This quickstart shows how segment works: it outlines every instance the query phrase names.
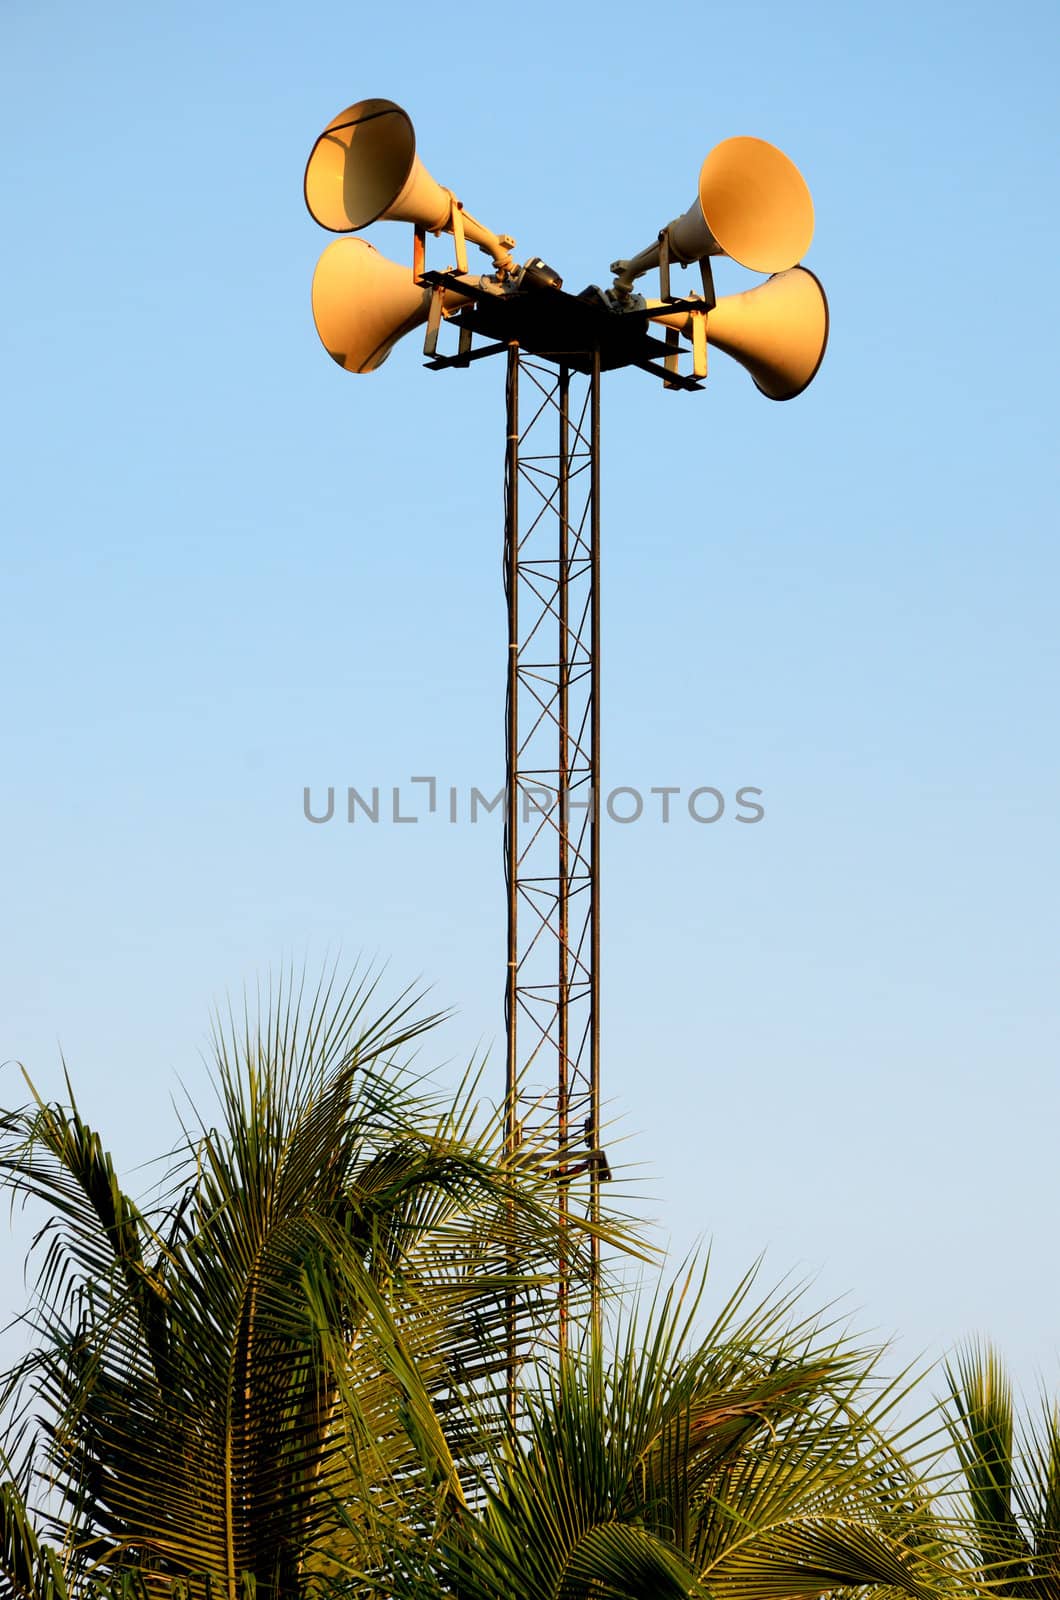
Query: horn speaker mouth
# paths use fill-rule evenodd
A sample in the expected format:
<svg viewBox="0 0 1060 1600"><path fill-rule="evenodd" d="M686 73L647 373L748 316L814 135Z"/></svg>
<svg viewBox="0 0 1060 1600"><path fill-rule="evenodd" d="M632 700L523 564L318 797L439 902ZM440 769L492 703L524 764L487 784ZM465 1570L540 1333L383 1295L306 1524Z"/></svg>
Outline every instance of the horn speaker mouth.
<svg viewBox="0 0 1060 1600"><path fill-rule="evenodd" d="M827 297L822 284L815 274L804 266L789 271L797 272L812 281L813 291L806 282L803 298L809 317L820 317L819 343L812 365L807 372L793 376L787 381L771 379L764 383L752 372L752 377L756 387L766 398L782 402L799 397L813 382L822 364L827 349L830 329L830 315ZM782 274L774 274L774 278L788 276L786 272Z"/></svg>
<svg viewBox="0 0 1060 1600"><path fill-rule="evenodd" d="M386 99L369 99L350 106L331 121L314 144L305 170L304 191L307 207L316 222L333 233L357 232L381 217L397 199L408 180L415 158L415 135L411 119L401 107Z"/></svg>
<svg viewBox="0 0 1060 1600"><path fill-rule="evenodd" d="M742 136L722 141L707 155L699 176L699 202L707 227L723 253L750 270L767 273L784 271L799 262L809 249L814 229L814 210L809 190L798 168L781 150L764 140Z"/></svg>

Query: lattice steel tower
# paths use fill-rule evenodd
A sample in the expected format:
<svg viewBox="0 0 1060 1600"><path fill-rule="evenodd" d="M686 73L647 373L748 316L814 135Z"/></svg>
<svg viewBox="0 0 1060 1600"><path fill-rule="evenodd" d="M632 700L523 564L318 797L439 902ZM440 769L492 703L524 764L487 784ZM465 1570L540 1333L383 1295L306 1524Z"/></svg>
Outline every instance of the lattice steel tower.
<svg viewBox="0 0 1060 1600"><path fill-rule="evenodd" d="M769 399L790 400L813 381L828 341L828 307L819 281L799 263L813 236L813 207L801 174L783 153L758 138L724 139L703 161L694 204L633 258L612 263L613 285L571 295L540 257L515 265L512 239L479 223L419 162L409 115L387 99L357 101L333 119L314 144L304 177L307 207L322 227L346 235L384 218L414 226L412 269L388 261L362 239L339 239L325 249L313 279L313 311L318 334L332 357L349 372L372 372L405 334L426 324L424 354L435 371L498 355L506 358L504 566L508 621L506 736L506 1142L513 1158L530 1132L550 1150L563 1241L576 1207L598 1218L600 1182L610 1175L600 1138L600 374L633 365L672 389L700 389L710 345L737 359ZM716 299L709 260L722 254L770 279L745 293ZM563 1244L558 1265L558 1343L567 1348L571 1310L571 1261ZM453 235L456 271L426 272L426 233ZM670 263L700 265L701 288L683 299L670 293ZM632 291L637 277L658 268L659 297L647 301ZM493 258L489 277L468 272L468 241ZM439 354L439 332L445 321L459 330L456 354ZM599 1258L594 1243L590 1286L593 1319L599 1319ZM692 376L678 371L679 334L692 345ZM509 1329L509 1402L514 1403L515 1323Z"/></svg>

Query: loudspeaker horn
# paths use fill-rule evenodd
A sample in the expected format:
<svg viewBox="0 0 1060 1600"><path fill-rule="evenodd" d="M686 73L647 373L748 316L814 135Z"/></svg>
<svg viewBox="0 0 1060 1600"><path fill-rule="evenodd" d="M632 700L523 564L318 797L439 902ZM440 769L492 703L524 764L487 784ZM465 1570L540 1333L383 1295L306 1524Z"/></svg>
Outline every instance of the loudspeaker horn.
<svg viewBox="0 0 1060 1600"><path fill-rule="evenodd" d="M714 308L705 313L665 313L665 302L647 301L653 323L676 328L691 339L694 316L705 315L707 344L728 354L747 369L760 391L772 400L785 401L800 395L814 379L823 359L828 340L829 312L824 290L814 273L798 266L770 277L766 282L745 292L721 297Z"/></svg>
<svg viewBox="0 0 1060 1600"><path fill-rule="evenodd" d="M726 139L713 148L701 166L697 197L685 214L664 228L671 260L686 264L714 255L725 255L754 271L774 273L793 267L806 253L812 240L814 225L813 203L807 186L796 165L778 147L752 136ZM659 241L632 258L612 263L617 289L627 291L637 277L660 263Z"/></svg>
<svg viewBox="0 0 1060 1600"><path fill-rule="evenodd" d="M342 238L329 243L318 261L312 284L312 310L317 333L331 357L348 372L367 373L381 366L398 340L428 320L433 290L416 284L411 268L404 268L385 257L364 239ZM443 310L447 313L469 302L457 290L443 291ZM481 280L467 275L468 285L481 289Z"/></svg>
<svg viewBox="0 0 1060 1600"><path fill-rule="evenodd" d="M489 253L500 268L511 269L513 239L493 232L467 214L453 194L434 179L417 157L413 124L405 110L387 99L368 99L351 105L333 119L314 143L305 171L304 190L307 207L315 220L327 230L339 233L358 232L377 220L404 220L435 234L461 227L464 236Z"/></svg>

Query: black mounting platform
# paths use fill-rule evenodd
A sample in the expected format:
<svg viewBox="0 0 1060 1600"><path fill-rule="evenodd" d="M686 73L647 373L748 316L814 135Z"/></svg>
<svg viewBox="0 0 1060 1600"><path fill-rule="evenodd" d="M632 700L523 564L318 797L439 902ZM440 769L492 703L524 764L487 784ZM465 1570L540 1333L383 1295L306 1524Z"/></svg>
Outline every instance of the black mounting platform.
<svg viewBox="0 0 1060 1600"><path fill-rule="evenodd" d="M621 312L612 308L595 288L577 296L551 285L494 292L476 290L454 272L426 272L420 283L455 291L466 297L468 304L448 318L457 326L496 342L452 356L435 356L425 364L433 370L467 366L471 361L498 354L514 342L524 351L590 374L598 351L601 372L634 365L663 381L669 387L697 390L703 385L694 378L679 373L672 364L673 346L648 333L648 312L640 307ZM702 300L673 299L668 308L675 311L702 309ZM670 356L672 365L661 364Z"/></svg>

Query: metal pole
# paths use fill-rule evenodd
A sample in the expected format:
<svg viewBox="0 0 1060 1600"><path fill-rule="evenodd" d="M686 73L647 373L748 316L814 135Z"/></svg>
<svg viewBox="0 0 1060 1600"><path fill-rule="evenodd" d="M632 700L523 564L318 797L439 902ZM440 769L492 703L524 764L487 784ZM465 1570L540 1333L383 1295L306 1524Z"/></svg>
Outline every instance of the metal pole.
<svg viewBox="0 0 1060 1600"><path fill-rule="evenodd" d="M527 355L510 345L508 355L505 544L505 579L508 602L508 673L505 867L508 893L506 1147L513 1157L530 1137L555 1180L557 1239L556 1332L561 1361L574 1335L574 1217L599 1222L599 1182L607 1167L599 1146L598 919L597 915L599 718L598 685L599 356L578 367ZM509 1302L507 1362L510 1416L514 1424L519 1340L515 1297ZM599 1249L594 1240L587 1249L589 1313L599 1321Z"/></svg>
<svg viewBox="0 0 1060 1600"><path fill-rule="evenodd" d="M569 691L570 669L569 610L570 571L569 538L569 402L570 370L563 364L559 377L558 543L558 745L557 782L558 833L558 962L557 1139L559 1152L558 1195L559 1231L558 1334L561 1361L567 1354L569 1303L569 1264L567 1254L567 1231L569 1220L568 1176L570 1057L569 1003L570 997L569 905L570 808Z"/></svg>
<svg viewBox="0 0 1060 1600"><path fill-rule="evenodd" d="M519 465L519 346L515 342L508 346L506 384L506 452L504 557L508 620L508 652L506 706L506 756L505 869L507 888L507 953L505 1009L507 1040L505 1115L505 1152L509 1161L514 1159L518 1144L517 1099L518 1060L517 1055L518 915L518 806L519 694L518 690L519 612L519 519L518 515ZM506 1380L509 1426L513 1433L516 1425L517 1309L515 1289L509 1288L506 1307ZM512 1280L518 1265L511 1251L507 1265ZM509 1216L510 1234L514 1232L514 1218Z"/></svg>
<svg viewBox="0 0 1060 1600"><path fill-rule="evenodd" d="M600 1108L600 848L601 844L600 677L600 352L594 351L590 400L590 462L591 664L590 712L591 724L591 821L590 866L591 887L590 928L591 1004L589 1050L590 1110L590 1146L593 1153L601 1149ZM600 1254L599 1238L594 1235L591 1240L591 1314L593 1335L598 1338L601 1331ZM600 1221L600 1198L601 1156L591 1156L590 1193L590 1220L595 1226Z"/></svg>

